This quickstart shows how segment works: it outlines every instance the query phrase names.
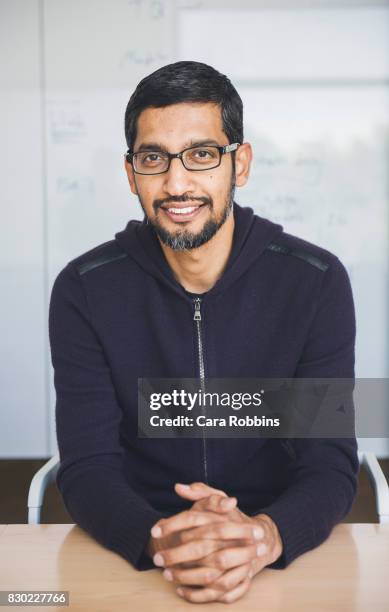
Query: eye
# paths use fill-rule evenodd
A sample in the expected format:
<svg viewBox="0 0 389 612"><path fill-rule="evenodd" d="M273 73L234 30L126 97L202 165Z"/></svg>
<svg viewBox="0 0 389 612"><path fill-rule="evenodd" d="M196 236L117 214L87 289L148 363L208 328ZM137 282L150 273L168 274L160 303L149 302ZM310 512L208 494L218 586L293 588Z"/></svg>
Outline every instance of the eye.
<svg viewBox="0 0 389 612"><path fill-rule="evenodd" d="M212 151L205 149L197 149L193 151L193 156L197 156L196 155L201 159L205 159L214 157L213 156L212 154L213 152Z"/></svg>
<svg viewBox="0 0 389 612"><path fill-rule="evenodd" d="M153 162L158 161L158 158L162 159L161 158L161 156L157 153L150 153L142 158L142 162Z"/></svg>
<svg viewBox="0 0 389 612"><path fill-rule="evenodd" d="M196 163L204 165L208 163L213 163L218 160L219 152L216 147L210 147L201 147L189 149L187 153L188 157L192 162L192 163Z"/></svg>

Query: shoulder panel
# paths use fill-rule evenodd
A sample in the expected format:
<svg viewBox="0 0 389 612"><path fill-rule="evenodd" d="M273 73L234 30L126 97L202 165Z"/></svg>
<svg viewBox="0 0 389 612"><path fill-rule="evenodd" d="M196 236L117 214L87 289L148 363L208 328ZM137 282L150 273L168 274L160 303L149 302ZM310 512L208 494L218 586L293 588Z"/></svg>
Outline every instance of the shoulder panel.
<svg viewBox="0 0 389 612"><path fill-rule="evenodd" d="M107 263L127 257L127 253L122 248L116 241L113 241L103 245L100 248L96 249L85 259L77 264L76 263L76 268L80 275L82 275L91 270Z"/></svg>
<svg viewBox="0 0 389 612"><path fill-rule="evenodd" d="M304 260L319 269L323 271L327 271L329 264L325 262L315 255L314 255L308 251L300 249L292 248L272 242L267 245L266 248L272 251L281 253L282 254L294 256Z"/></svg>

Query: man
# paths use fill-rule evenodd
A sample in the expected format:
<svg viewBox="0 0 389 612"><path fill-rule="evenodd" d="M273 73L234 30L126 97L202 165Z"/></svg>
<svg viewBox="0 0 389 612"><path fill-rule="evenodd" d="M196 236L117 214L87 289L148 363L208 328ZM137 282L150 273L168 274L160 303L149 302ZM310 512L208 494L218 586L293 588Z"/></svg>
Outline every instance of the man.
<svg viewBox="0 0 389 612"><path fill-rule="evenodd" d="M55 280L50 305L49 328L57 396L56 419L61 463L56 481L71 517L104 546L120 554L140 570L163 566L165 578L175 584L179 595L191 602L235 601L247 591L255 575L265 567L286 568L296 557L322 543L352 506L357 486L358 463L356 439L146 439L137 437L137 384L139 378L267 378L354 377L355 314L351 289L346 270L335 254L284 232L281 226L260 217L234 201L235 188L247 183L252 157L251 145L243 142L243 102L227 77L205 64L184 61L165 66L140 81L128 104L124 119L128 149L124 165L132 192L138 197L145 216L143 222L132 221L111 240L69 262Z"/></svg>

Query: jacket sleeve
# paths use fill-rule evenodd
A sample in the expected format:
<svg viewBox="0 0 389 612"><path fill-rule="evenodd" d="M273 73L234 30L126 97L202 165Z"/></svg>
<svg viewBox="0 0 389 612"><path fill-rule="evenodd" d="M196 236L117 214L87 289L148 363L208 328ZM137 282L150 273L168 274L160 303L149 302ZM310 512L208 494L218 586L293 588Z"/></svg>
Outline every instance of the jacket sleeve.
<svg viewBox="0 0 389 612"><path fill-rule="evenodd" d="M283 553L277 561L268 566L277 569L285 568L298 556L322 543L329 535L334 525L341 521L350 509L356 495L359 467L356 438L341 438L291 439L287 443L292 450L289 485L275 501L259 511L271 517L278 527L283 544ZM317 301L317 307L295 376L299 378L354 378L354 362L356 326L353 298L348 274L342 263L335 256L330 266L324 273Z"/></svg>
<svg viewBox="0 0 389 612"><path fill-rule="evenodd" d="M149 503L133 490L127 481L123 469L123 449L120 444L119 427L122 416L113 385L110 370L100 341L91 321L86 298L78 271L69 263L57 276L52 290L49 312L49 335L56 393L56 425L60 462L56 481L68 512L75 522L101 544L124 557L139 571L156 567L145 552L152 525L165 515L155 510Z"/></svg>

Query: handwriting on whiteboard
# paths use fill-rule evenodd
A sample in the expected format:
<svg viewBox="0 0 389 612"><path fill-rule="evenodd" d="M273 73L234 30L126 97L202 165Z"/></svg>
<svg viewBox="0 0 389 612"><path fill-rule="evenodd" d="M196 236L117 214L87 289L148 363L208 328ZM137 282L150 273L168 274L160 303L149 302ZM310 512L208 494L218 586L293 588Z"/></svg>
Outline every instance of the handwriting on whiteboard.
<svg viewBox="0 0 389 612"><path fill-rule="evenodd" d="M85 139L87 135L87 127L83 117L79 100L66 100L60 101L52 100L48 102L48 111L47 115L49 136L50 136L52 144L74 144Z"/></svg>
<svg viewBox="0 0 389 612"><path fill-rule="evenodd" d="M253 162L253 174L260 179L267 175L274 174L275 170L278 181L281 179L292 182L306 183L308 185L316 185L320 182L322 166L321 160L315 156L298 154L294 156L290 156L278 154L255 155Z"/></svg>
<svg viewBox="0 0 389 612"><path fill-rule="evenodd" d="M165 8L163 0L128 0L128 5L131 9L135 9L138 17L143 17L156 20L164 18L165 12Z"/></svg>
<svg viewBox="0 0 389 612"><path fill-rule="evenodd" d="M65 196L72 196L76 194L85 196L92 195L94 191L94 182L91 177L63 176L58 176L56 180L56 188L58 195Z"/></svg>
<svg viewBox="0 0 389 612"><path fill-rule="evenodd" d="M119 67L124 68L128 64L147 65L158 63L163 63L169 60L170 56L162 52L154 52L150 50L146 51L138 49L130 49L125 53L119 61Z"/></svg>

